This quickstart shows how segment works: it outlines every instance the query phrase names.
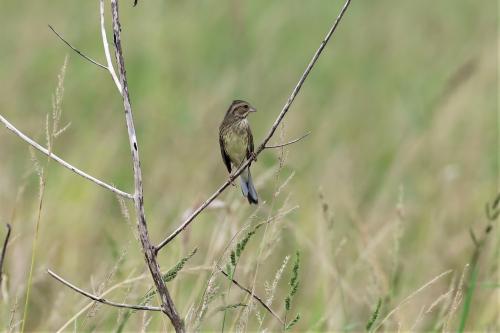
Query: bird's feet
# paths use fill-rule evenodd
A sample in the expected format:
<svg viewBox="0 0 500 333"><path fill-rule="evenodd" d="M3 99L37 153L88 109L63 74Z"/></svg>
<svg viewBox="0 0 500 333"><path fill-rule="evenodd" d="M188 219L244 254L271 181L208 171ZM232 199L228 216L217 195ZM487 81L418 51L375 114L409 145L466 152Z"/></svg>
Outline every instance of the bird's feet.
<svg viewBox="0 0 500 333"><path fill-rule="evenodd" d="M234 182L235 178L234 177L234 173L230 173L229 175L229 179L230 183L232 186L236 186L236 183Z"/></svg>
<svg viewBox="0 0 500 333"><path fill-rule="evenodd" d="M257 162L257 154L256 156L255 152L251 152L249 155L249 159L254 161Z"/></svg>

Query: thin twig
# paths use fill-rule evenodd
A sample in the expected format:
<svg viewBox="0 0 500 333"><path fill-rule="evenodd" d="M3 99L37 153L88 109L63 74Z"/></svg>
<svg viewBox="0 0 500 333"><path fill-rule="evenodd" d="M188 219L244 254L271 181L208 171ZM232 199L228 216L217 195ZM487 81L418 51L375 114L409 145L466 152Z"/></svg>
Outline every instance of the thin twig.
<svg viewBox="0 0 500 333"><path fill-rule="evenodd" d="M75 291L97 302L108 305L121 308L125 308L137 310L156 311L162 311L162 308L158 307L145 306L141 305L133 305L109 301L103 298L89 293L74 285L55 273L49 269L47 272L54 278L63 284Z"/></svg>
<svg viewBox="0 0 500 333"><path fill-rule="evenodd" d="M98 62L77 49L73 46L66 40L49 24L48 26L57 37L64 43L79 55L85 59L86 60L99 67L103 69L108 70L108 68L104 65Z"/></svg>
<svg viewBox="0 0 500 333"><path fill-rule="evenodd" d="M7 247L9 240L11 232L11 225L6 223L7 233L5 237L2 249L2 252L0 256L0 288L2 284L3 272L3 266L6 254ZM1 295L1 289L0 291L0 297Z"/></svg>
<svg viewBox="0 0 500 333"><path fill-rule="evenodd" d="M216 198L235 180L266 147L266 145L272 137L279 125L288 111L295 98L299 92L303 84L317 61L323 50L335 31L352 0L346 0L346 1L339 14L306 68L287 101L272 126L269 132L261 144L260 144L252 157L244 162L229 178L226 182L222 185L185 220L177 229L160 243L155 249L156 253L173 239L181 232Z"/></svg>
<svg viewBox="0 0 500 333"><path fill-rule="evenodd" d="M234 279L230 278L229 275L220 268L219 267L220 272L230 280L234 284L242 290L249 294L250 295L258 302L274 317L283 325L284 323L282 319L267 305L264 301L250 290L242 285Z"/></svg>
<svg viewBox="0 0 500 333"><path fill-rule="evenodd" d="M4 125L4 126L15 134L33 147L57 162L63 166L84 178L95 183L100 186L113 192L123 197L128 199L132 199L134 197L130 194L116 188L92 176L91 176L75 167L62 159L30 138L19 130L9 122L2 116L0 114L0 120Z"/></svg>
<svg viewBox="0 0 500 333"><path fill-rule="evenodd" d="M134 195L134 204L136 215L138 231L146 262L148 266L162 304L162 310L169 318L176 332L184 332L184 324L177 312L172 299L164 281L158 264L156 258L154 247L151 243L148 232L145 214L142 175L139 155L139 151L133 118L126 74L125 64L121 41L121 26L119 16L118 0L111 0L111 13L112 17L115 52L115 56L118 68L120 83L122 90L123 103L126 123L131 151L133 166L135 194ZM103 8L101 0L101 9Z"/></svg>
<svg viewBox="0 0 500 333"><path fill-rule="evenodd" d="M285 143L274 145L266 145L264 149L270 149L284 147L295 143L303 139L312 133L310 131L300 137L291 141Z"/></svg>
<svg viewBox="0 0 500 333"><path fill-rule="evenodd" d="M97 66L108 71L112 78L120 94L122 94L122 88L119 80L116 73L111 59L111 55L109 49L109 44L107 38L105 27L104 14L104 1L100 0L100 24L102 40L106 59L107 63L107 66L100 63L86 55L82 52L77 49L73 46L66 40L50 25L48 25L51 30L55 33L58 38L74 51L88 61Z"/></svg>

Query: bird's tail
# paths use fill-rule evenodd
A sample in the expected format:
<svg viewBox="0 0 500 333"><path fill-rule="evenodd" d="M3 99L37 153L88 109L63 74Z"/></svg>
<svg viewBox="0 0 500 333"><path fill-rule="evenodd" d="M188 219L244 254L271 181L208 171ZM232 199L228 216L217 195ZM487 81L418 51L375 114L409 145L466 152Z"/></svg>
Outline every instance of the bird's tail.
<svg viewBox="0 0 500 333"><path fill-rule="evenodd" d="M247 198L249 203L252 204L258 204L258 196L254 186L252 180L249 168L248 168L241 174L240 179L241 187L243 195Z"/></svg>

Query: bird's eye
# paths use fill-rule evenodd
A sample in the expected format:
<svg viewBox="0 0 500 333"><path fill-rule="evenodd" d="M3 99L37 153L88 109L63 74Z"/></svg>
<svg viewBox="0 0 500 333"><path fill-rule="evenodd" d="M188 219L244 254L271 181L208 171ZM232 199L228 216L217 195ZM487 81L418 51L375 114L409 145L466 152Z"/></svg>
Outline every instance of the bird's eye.
<svg viewBox="0 0 500 333"><path fill-rule="evenodd" d="M248 105L244 105L244 109L246 110L250 107Z"/></svg>

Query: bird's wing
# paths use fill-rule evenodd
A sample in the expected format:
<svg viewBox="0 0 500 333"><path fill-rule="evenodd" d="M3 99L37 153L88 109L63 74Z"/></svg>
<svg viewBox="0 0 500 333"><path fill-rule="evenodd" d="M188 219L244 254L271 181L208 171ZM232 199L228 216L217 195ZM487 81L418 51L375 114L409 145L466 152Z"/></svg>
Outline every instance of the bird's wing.
<svg viewBox="0 0 500 333"><path fill-rule="evenodd" d="M247 129L248 137L247 155L247 158L250 158L251 154L254 152L254 147L253 136L249 125Z"/></svg>
<svg viewBox="0 0 500 333"><path fill-rule="evenodd" d="M231 172L231 162L229 157L225 150L224 145L224 143L222 137L222 133L219 133L219 141L222 158L227 169L230 174Z"/></svg>

